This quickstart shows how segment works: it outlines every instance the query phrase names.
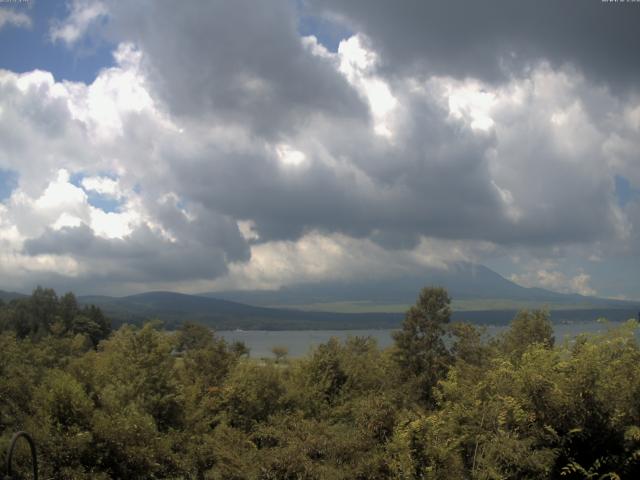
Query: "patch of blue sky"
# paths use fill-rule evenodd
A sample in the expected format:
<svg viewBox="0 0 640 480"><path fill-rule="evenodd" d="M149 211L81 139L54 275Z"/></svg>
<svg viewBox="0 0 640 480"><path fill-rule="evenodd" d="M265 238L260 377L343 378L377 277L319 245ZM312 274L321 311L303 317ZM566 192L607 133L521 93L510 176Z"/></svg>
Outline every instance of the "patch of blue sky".
<svg viewBox="0 0 640 480"><path fill-rule="evenodd" d="M112 180L118 180L118 175L109 171L105 171L93 172L89 174L83 171L79 171L71 174L69 181L74 185L81 188L84 188L82 184L83 180L88 177L95 177L108 178Z"/></svg>
<svg viewBox="0 0 640 480"><path fill-rule="evenodd" d="M70 182L77 187L82 188L86 193L89 204L106 212L119 212L124 203L124 201L113 196L96 192L85 188L82 183L87 176L82 172L76 172L70 175ZM115 180L118 178L115 174L101 172L97 175L100 177L106 177Z"/></svg>
<svg viewBox="0 0 640 480"><path fill-rule="evenodd" d="M299 12L298 27L298 33L302 36L315 36L320 43L331 52L336 52L341 41L352 36L353 32L344 25L313 13L309 11L302 1L298 1L297 4Z"/></svg>
<svg viewBox="0 0 640 480"><path fill-rule="evenodd" d="M115 198L111 196L97 193L92 191L86 191L89 204L104 211L108 213L115 212L120 212L122 207L124 203L123 200Z"/></svg>
<svg viewBox="0 0 640 480"><path fill-rule="evenodd" d="M187 204L183 199L179 198L178 199L176 203L176 207L181 210L186 211L188 206Z"/></svg>
<svg viewBox="0 0 640 480"><path fill-rule="evenodd" d="M615 175L615 187L616 195L619 206L624 208L627 204L633 200L640 199L640 189L633 188L629 180L623 176Z"/></svg>
<svg viewBox="0 0 640 480"><path fill-rule="evenodd" d="M0 31L0 68L22 73L37 69L51 72L58 81L62 80L79 81L86 83L93 82L100 70L114 65L112 50L116 47L99 36L90 34L83 37L70 49L62 41L52 42L50 35L52 22L62 20L68 13L66 2L62 0L40 0L25 2L6 2L0 3L1 8L28 15L31 19L31 27L17 26L6 23Z"/></svg>
<svg viewBox="0 0 640 480"><path fill-rule="evenodd" d="M84 173L80 172L75 172L70 175L69 182L77 187L83 188L82 187L82 181L85 177L86 176Z"/></svg>
<svg viewBox="0 0 640 480"><path fill-rule="evenodd" d="M18 186L18 176L17 172L10 170L6 170L0 169L0 203L8 198L9 198L14 189Z"/></svg>

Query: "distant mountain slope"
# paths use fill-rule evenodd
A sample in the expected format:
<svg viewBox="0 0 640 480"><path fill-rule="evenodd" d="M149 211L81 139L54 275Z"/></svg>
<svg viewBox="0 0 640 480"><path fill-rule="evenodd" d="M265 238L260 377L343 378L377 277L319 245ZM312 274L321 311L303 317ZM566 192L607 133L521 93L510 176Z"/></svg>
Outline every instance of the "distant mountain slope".
<svg viewBox="0 0 640 480"><path fill-rule="evenodd" d="M236 329L272 330L349 329L398 328L404 316L402 313L343 313L319 312L259 307L218 299L168 292L151 292L119 298L100 296L91 296L79 297L81 304L96 304L113 320L116 326L123 323L141 323L150 319L161 319L168 328L173 328L185 321L195 321L219 330ZM604 316L613 321L623 320L636 316L637 308L565 310L551 313L554 321L588 321ZM504 310L488 311L455 311L452 319L484 324L506 324L514 317L516 310Z"/></svg>
<svg viewBox="0 0 640 480"><path fill-rule="evenodd" d="M139 323L151 319L160 319L170 328L178 325L185 321L193 321L205 324L217 329L261 329L270 330L293 329L323 329L392 328L399 325L403 315L390 313L345 314L339 313L309 312L287 309L276 309L252 306L213 298L169 292L150 292L121 298L98 296L88 296L78 297L81 304L93 304L98 306L118 324L125 323Z"/></svg>
<svg viewBox="0 0 640 480"><path fill-rule="evenodd" d="M465 262L461 262L451 266L448 270L426 269L418 274L409 275L399 278L379 277L356 282L338 281L309 283L287 286L274 290L226 291L205 293L200 295L262 306L298 306L327 303L348 302L368 302L372 304L413 304L419 291L426 285L435 285L444 286L455 301L489 300L494 299L509 308L509 301L513 302L512 308L517 308L517 303L548 304L584 307L628 308L635 304L628 302L590 297L574 294L565 294L539 288L525 288L503 277L485 266Z"/></svg>
<svg viewBox="0 0 640 480"><path fill-rule="evenodd" d="M26 295L15 292L11 292L0 290L0 300L6 302L10 301L14 299L24 298L28 296Z"/></svg>

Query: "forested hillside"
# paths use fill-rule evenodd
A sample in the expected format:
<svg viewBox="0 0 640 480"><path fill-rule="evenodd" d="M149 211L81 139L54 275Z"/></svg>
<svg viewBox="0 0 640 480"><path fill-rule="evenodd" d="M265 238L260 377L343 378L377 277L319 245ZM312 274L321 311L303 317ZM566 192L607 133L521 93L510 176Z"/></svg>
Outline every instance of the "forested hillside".
<svg viewBox="0 0 640 480"><path fill-rule="evenodd" d="M127 323L141 325L150 319L161 320L165 328L172 330L179 327L184 321L191 321L218 330L232 330L238 328L246 330L314 330L337 329L393 329L401 327L403 313L386 312L382 310L355 313L260 307L215 298L169 292L147 292L147 293L121 297L91 296L79 297L78 302L83 305L98 305L109 317L115 327ZM550 314L554 322L588 322L604 317L612 321L623 321L637 315L639 308L638 304L620 302L620 305L573 309L556 309L550 306ZM451 319L486 325L507 325L519 310L510 305L497 310L489 309L474 310L456 309L454 304ZM341 305L333 304L337 309ZM362 304L359 308L366 309Z"/></svg>
<svg viewBox="0 0 640 480"><path fill-rule="evenodd" d="M640 350L634 335L638 323L631 321L600 336L580 336L570 343L555 345L552 328L545 311L521 311L501 337L485 341L481 331L470 324L450 323L450 298L442 288L425 288L407 315L391 349L380 350L371 339L355 337L343 343L333 340L320 346L305 358L290 361L281 350L273 360L252 360L242 344L229 345L205 327L186 322L178 332L165 332L152 322L140 327L124 326L113 332L98 308L79 308L71 293L58 298L52 290L37 289L29 299L17 299L0 306L0 445L4 450L12 433L23 429L32 433L39 448L41 479L359 479L640 478ZM17 459L26 469L26 453L20 451Z"/></svg>

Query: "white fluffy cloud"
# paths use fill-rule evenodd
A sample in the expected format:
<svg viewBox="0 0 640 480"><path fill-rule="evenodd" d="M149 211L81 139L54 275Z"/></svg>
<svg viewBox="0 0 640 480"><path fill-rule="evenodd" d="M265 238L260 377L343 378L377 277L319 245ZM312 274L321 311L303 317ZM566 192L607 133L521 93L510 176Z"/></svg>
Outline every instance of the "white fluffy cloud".
<svg viewBox="0 0 640 480"><path fill-rule="evenodd" d="M94 176L92 177L87 177L82 180L82 186L85 190L94 192L116 198L121 198L123 195L120 189L119 182L109 177Z"/></svg>

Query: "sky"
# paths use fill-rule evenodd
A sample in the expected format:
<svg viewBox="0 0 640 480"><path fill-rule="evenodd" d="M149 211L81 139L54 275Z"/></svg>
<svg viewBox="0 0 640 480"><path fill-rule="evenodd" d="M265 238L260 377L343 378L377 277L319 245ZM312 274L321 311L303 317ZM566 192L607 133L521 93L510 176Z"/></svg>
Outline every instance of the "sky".
<svg viewBox="0 0 640 480"><path fill-rule="evenodd" d="M122 295L150 290L197 292L233 289L271 289L300 282L394 278L421 270L451 268L459 262L482 263L521 285L613 298L640 299L640 2L588 0L484 1L280 0L216 0L207 2L78 0L0 0L0 289L28 292L38 284L66 292Z"/></svg>

